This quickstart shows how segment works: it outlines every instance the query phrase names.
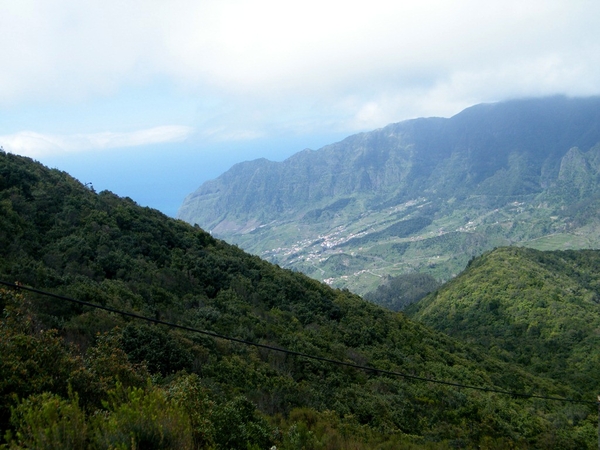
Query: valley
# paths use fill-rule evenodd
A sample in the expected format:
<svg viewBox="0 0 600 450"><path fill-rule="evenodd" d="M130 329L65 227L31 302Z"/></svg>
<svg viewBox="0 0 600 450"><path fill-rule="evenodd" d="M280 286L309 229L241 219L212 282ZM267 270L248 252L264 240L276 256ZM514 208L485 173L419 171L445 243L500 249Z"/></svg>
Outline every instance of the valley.
<svg viewBox="0 0 600 450"><path fill-rule="evenodd" d="M365 211L355 219L344 214L330 218L326 224L331 229L320 228L299 222L275 222L231 238L232 242L251 252L279 265L301 271L332 286L363 294L377 287L380 278L415 272L429 273L440 280L447 281L464 269L468 260L486 250L503 245L518 245L544 250L590 248L600 248L600 224L595 221L575 228L565 216L553 215L556 211L538 197L522 197L503 206L492 209L478 208L482 195L463 200L462 207L454 206L448 214L449 206L439 208L426 198L420 198L380 211ZM434 212L431 223L407 236L382 235L387 227L419 217L424 208ZM310 238L316 227L320 233L314 238ZM448 203L455 205L457 200L451 199ZM275 249L268 246L277 244L281 245Z"/></svg>
<svg viewBox="0 0 600 450"><path fill-rule="evenodd" d="M557 253L503 247L467 262L467 269L407 310L417 320L370 303L345 289L335 289L294 270L283 269L195 227L107 191L96 193L67 174L21 157L0 153L0 278L5 284L0 290L0 437L9 448L42 448L49 438L54 448L111 448L121 446L183 449L280 448L345 449L553 448L562 449L595 448L597 437L597 338L600 254L594 250ZM422 196L385 209L376 216L364 215L358 201L344 200L329 208L358 212L349 239L340 236L350 228L324 228L319 241L297 234L315 254L342 249L341 265L351 243L373 253L381 240L395 252L407 244L426 247L431 259L406 264L429 264L449 246L467 245L482 227L508 228L507 214L530 217L541 210L522 201L479 214L435 216L445 206ZM546 236L566 223L559 217L545 228ZM513 224L512 231L528 237L532 233ZM289 231L293 225L271 223L272 228ZM35 290L47 291L56 297L41 296ZM87 303L63 302L64 297Z"/></svg>
<svg viewBox="0 0 600 450"><path fill-rule="evenodd" d="M0 278L9 288L0 288L0 438L11 448L40 448L41 429L66 430L51 436L59 449L75 435L81 448L105 448L147 442L160 448L279 448L283 449L458 448L596 448L597 440L598 341L600 284L599 220L600 200L600 99L577 101L562 98L543 101L547 118L531 129L519 119L540 109L537 100L473 108L450 120L415 120L349 138L319 151L303 151L281 164L262 160L239 164L186 199L188 221L176 220L107 191L97 192L66 174L26 158L0 152ZM50 300L20 286L44 290L59 297ZM562 117L579 124L548 127ZM380 293L370 302L355 294ZM66 296L84 304L54 301Z"/></svg>
<svg viewBox="0 0 600 450"><path fill-rule="evenodd" d="M356 135L316 151L304 150L280 163L258 160L237 164L217 179L207 182L186 198L179 211L179 217L280 266L300 271L333 287L348 289L362 295L374 290L383 279L405 273L423 272L445 282L457 275L471 258L497 246L516 245L549 250L600 247L600 217L596 213L600 196L599 98L576 99L553 97L474 106L449 119L432 118L407 121Z"/></svg>

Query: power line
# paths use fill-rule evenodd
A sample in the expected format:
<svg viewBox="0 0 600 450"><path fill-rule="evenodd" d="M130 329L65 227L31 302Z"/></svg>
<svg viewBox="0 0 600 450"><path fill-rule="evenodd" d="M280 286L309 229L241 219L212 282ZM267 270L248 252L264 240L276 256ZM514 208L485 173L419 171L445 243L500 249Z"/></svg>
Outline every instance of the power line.
<svg viewBox="0 0 600 450"><path fill-rule="evenodd" d="M60 295L14 283L7 282L0 280L0 284L19 290L24 290L34 293L98 309L128 317L167 326L173 328L221 339L278 352L342 366L408 379L467 389L493 393L515 397L528 398L582 404L595 404L600 406L600 398L596 401L577 400L509 391L498 389L470 385L424 377L393 371L365 366L308 354L291 350L258 343L219 334L214 332L202 330L141 315Z"/></svg>

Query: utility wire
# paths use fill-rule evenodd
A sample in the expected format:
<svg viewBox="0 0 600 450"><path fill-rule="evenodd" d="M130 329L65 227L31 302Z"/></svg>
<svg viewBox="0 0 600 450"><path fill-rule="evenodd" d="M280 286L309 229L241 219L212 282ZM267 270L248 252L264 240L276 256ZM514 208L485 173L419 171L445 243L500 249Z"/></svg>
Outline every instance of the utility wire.
<svg viewBox="0 0 600 450"><path fill-rule="evenodd" d="M0 284L19 290L24 290L34 293L98 309L136 319L144 320L149 322L225 340L287 354L367 371L414 380L473 390L493 393L515 397L528 398L582 404L595 404L600 406L600 396L598 401L577 400L509 391L478 386L467 385L459 383L412 375L400 372L374 368L313 355L236 338L169 322L133 313L64 296L29 287L16 283L7 282L0 280Z"/></svg>

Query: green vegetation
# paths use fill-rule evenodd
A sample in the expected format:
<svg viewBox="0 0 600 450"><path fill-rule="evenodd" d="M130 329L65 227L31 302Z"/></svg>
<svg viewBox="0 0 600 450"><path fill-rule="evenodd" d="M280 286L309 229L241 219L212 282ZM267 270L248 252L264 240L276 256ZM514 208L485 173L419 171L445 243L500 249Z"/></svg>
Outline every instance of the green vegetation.
<svg viewBox="0 0 600 450"><path fill-rule="evenodd" d="M568 384L590 397L596 394L600 385L600 375L598 371L600 338L597 331L600 327L600 251L592 250L543 252L524 248L500 248L473 260L466 271L420 302L409 307L408 311L411 316L439 330L485 348L487 352L511 364L518 364L530 371Z"/></svg>
<svg viewBox="0 0 600 450"><path fill-rule="evenodd" d="M404 309L408 306L420 300L428 294L436 290L441 284L430 275L426 274L413 273L401 275L388 279L385 283L380 285L377 290L369 293L364 296L365 300L370 301L393 311L400 311Z"/></svg>
<svg viewBox="0 0 600 450"><path fill-rule="evenodd" d="M405 238L420 231L428 226L432 223L432 219L425 217L420 216L409 219L407 219L396 222L382 230L381 231L373 232L361 237L354 237L338 246L360 246L375 241L389 237L396 237Z"/></svg>
<svg viewBox="0 0 600 450"><path fill-rule="evenodd" d="M275 445L278 449L405 448L549 448L578 449L596 446L596 405L576 405L511 397L366 372L145 323L130 318L21 291L0 290L0 430L5 448L166 448L263 449ZM461 383L576 398L589 391L528 372L523 365L491 358L487 353L363 300L348 291L335 290L301 274L279 268L210 236L204 231L107 192L94 193L64 173L48 169L28 159L0 153L0 279L19 282L67 296L234 337L356 364Z"/></svg>

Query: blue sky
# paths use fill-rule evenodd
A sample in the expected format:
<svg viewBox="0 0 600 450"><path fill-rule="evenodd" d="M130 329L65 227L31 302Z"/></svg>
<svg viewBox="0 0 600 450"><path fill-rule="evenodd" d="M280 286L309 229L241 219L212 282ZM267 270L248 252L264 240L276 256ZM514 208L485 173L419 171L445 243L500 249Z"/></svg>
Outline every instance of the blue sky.
<svg viewBox="0 0 600 450"><path fill-rule="evenodd" d="M236 162L260 157L281 160L305 148L317 148L354 133L421 116L450 116L470 105L519 97L561 94L580 96L600 94L600 2L584 0L508 0L501 2L474 0L371 1L305 0L301 2L265 0L0 0L0 59L0 143L7 151L32 157L48 165L67 171L83 182L91 182L97 190L107 189L174 216L184 197L208 179L216 177Z"/></svg>

